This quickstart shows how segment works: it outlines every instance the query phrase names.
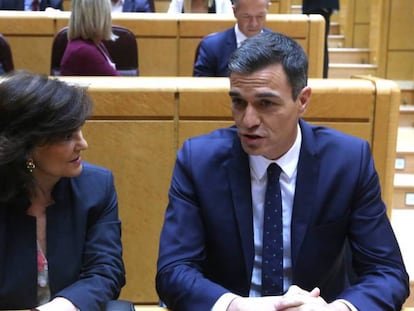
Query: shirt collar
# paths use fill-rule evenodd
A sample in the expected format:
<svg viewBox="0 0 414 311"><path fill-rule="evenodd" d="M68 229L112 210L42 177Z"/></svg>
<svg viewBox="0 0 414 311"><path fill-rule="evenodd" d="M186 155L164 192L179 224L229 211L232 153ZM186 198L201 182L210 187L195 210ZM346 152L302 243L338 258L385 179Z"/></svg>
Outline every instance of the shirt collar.
<svg viewBox="0 0 414 311"><path fill-rule="evenodd" d="M246 39L248 38L239 30L238 25L237 23L236 23L234 28L235 32L237 47L239 47L242 42Z"/></svg>
<svg viewBox="0 0 414 311"><path fill-rule="evenodd" d="M293 145L283 156L276 160L270 160L262 156L257 156L249 155L249 160L252 177L258 180L262 180L266 174L267 168L271 162L277 163L281 168L284 174L286 174L289 179L291 179L296 171L299 159L300 150L302 138L301 130L299 124L296 126L298 127L297 136Z"/></svg>

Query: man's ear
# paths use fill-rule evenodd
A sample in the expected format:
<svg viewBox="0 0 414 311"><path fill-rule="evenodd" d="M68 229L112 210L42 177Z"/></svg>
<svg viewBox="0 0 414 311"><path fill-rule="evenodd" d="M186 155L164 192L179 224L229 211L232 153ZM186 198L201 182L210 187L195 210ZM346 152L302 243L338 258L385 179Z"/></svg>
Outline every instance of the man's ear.
<svg viewBox="0 0 414 311"><path fill-rule="evenodd" d="M299 114L302 115L306 112L308 105L310 101L311 95L311 88L308 86L307 86L302 89L297 98L297 102L299 111Z"/></svg>

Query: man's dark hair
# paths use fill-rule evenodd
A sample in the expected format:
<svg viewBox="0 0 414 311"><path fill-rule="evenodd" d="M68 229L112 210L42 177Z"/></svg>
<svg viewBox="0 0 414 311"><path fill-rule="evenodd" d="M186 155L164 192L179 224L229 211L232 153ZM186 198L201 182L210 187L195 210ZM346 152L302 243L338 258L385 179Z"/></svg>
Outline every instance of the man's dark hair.
<svg viewBox="0 0 414 311"><path fill-rule="evenodd" d="M308 62L306 54L300 45L295 41L289 37L277 32L263 32L245 40L238 49L237 48L230 58L228 66L230 74L234 73L243 74L249 74L273 64L281 64L284 71L292 88L292 98L296 100L302 89L307 85L308 73Z"/></svg>

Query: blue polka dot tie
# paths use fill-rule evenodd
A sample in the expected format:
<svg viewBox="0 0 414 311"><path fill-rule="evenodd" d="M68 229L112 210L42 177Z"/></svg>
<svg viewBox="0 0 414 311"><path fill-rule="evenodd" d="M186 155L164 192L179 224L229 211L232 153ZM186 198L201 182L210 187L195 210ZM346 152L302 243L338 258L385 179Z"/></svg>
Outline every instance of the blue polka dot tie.
<svg viewBox="0 0 414 311"><path fill-rule="evenodd" d="M282 204L279 180L281 169L276 163L271 163L267 170L267 186L264 205L263 236L262 265L262 296L277 295L283 294L283 244L282 211Z"/></svg>

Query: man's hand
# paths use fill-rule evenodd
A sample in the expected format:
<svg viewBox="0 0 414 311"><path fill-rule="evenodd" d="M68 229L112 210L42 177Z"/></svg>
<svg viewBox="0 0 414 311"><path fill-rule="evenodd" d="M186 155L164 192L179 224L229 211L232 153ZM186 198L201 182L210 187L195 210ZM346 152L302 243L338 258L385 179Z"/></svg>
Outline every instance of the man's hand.
<svg viewBox="0 0 414 311"><path fill-rule="evenodd" d="M319 288L315 288L310 292L305 291L296 286L292 286L289 290L283 297L283 298L278 304L278 311L340 311L351 311L346 304L340 301L335 301L329 304L320 296L320 292Z"/></svg>
<svg viewBox="0 0 414 311"><path fill-rule="evenodd" d="M252 297L237 297L232 301L226 311L267 311L290 310L297 310L290 308L295 308L302 305L311 298L314 299L318 299L320 294L319 288L316 288L310 292L302 289L297 286L291 286L286 294L282 296Z"/></svg>

